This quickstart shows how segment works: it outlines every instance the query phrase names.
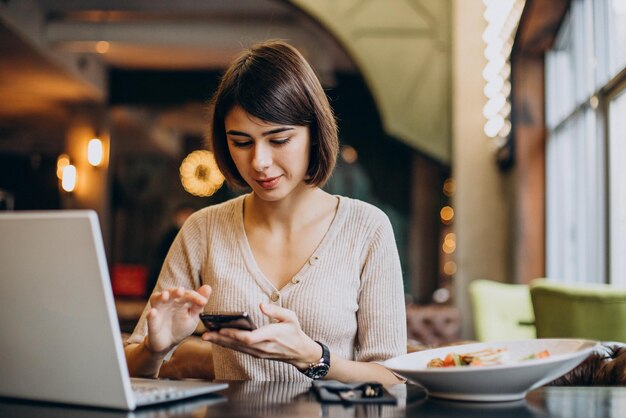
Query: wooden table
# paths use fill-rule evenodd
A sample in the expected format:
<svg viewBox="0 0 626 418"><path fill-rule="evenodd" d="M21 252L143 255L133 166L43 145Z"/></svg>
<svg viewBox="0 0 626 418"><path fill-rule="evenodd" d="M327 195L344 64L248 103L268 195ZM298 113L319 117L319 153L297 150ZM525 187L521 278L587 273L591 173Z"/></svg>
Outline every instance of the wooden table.
<svg viewBox="0 0 626 418"><path fill-rule="evenodd" d="M161 418L168 417L223 417L227 418L254 417L309 417L314 418L325 417L332 418L383 417L387 418L404 417L553 417L626 417L626 387L560 387L540 388L529 393L525 400L500 403L474 403L440 400L428 397L422 389L413 385L396 385L387 388L400 400L397 406L384 405L350 406L320 404L309 390L310 384L273 382L229 382L229 388L224 391L185 401L137 410L131 413L4 399L0 399L0 417L6 418L21 417L84 417L88 418L123 417Z"/></svg>

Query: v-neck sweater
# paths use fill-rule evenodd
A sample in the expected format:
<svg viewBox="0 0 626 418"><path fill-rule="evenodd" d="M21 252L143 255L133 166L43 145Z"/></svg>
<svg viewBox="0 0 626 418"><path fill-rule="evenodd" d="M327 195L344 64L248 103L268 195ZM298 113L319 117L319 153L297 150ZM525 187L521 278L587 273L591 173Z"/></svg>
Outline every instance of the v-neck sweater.
<svg viewBox="0 0 626 418"><path fill-rule="evenodd" d="M401 267L392 228L387 215L373 205L340 195L336 213L325 235L309 259L283 288L277 289L265 276L256 262L245 232L243 218L244 195L226 202L201 209L187 220L170 248L154 291L176 287L195 289L206 283L213 288L205 311L247 311L257 326L269 325L269 319L260 312L259 303L271 303L294 311L305 334L327 345L333 355L346 359L366 362L383 360L406 353L406 322ZM261 359L233 350L213 345L215 379L235 380L309 381L292 365L278 361ZM146 335L148 304L127 343L140 343Z"/></svg>

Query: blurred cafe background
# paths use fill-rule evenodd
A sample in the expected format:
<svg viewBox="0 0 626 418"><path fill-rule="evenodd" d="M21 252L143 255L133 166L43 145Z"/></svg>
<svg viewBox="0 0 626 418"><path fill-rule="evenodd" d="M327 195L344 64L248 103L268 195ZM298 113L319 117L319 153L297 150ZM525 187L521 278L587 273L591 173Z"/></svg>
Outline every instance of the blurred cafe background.
<svg viewBox="0 0 626 418"><path fill-rule="evenodd" d="M530 291L540 278L541 284L616 292L626 285L626 45L626 0L0 0L0 210L95 209L99 215L122 327L130 331L153 284L169 244L188 212L229 199L240 192L225 185L206 142L207 104L225 67L244 47L268 39L283 38L298 48L313 65L330 97L339 123L341 150L338 166L326 189L376 204L391 218L402 261L410 335L414 342L428 346L459 339L484 339L541 334L538 301Z"/></svg>

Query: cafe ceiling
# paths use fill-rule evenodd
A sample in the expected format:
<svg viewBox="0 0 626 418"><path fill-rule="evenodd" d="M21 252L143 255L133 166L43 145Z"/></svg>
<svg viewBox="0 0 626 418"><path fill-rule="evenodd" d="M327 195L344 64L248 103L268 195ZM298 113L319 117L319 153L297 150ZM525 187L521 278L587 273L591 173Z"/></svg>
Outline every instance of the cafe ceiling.
<svg viewBox="0 0 626 418"><path fill-rule="evenodd" d="M48 42L53 49L79 53L94 53L99 40L110 41L110 49L101 56L106 64L123 68L177 69L204 68L224 68L243 45L270 38L288 39L311 56L319 49L324 49L328 62L320 62L317 56L312 57L319 66L333 69L351 67L343 51L338 47L329 34L287 1L275 0L176 0L160 0L106 1L98 0L76 1L38 0L47 15L46 34Z"/></svg>
<svg viewBox="0 0 626 418"><path fill-rule="evenodd" d="M0 101L0 119L13 119L48 111L58 103L107 102L107 69L177 71L222 70L243 47L270 38L287 39L299 48L312 63L326 84L332 85L334 71L354 71L354 65L332 36L288 1L274 0L132 0L0 0L0 96L12 99Z"/></svg>

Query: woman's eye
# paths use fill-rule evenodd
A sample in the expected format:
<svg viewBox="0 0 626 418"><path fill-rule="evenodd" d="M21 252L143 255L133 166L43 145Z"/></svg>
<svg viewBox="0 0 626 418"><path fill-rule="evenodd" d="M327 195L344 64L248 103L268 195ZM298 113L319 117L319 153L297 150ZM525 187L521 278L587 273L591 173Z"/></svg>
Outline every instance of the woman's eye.
<svg viewBox="0 0 626 418"><path fill-rule="evenodd" d="M252 142L250 141L233 141L233 145L238 148L244 148L248 147L252 145Z"/></svg>
<svg viewBox="0 0 626 418"><path fill-rule="evenodd" d="M276 145L284 145L290 142L291 138L283 138L285 139L280 139L272 140L271 142Z"/></svg>

